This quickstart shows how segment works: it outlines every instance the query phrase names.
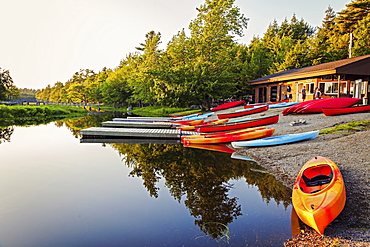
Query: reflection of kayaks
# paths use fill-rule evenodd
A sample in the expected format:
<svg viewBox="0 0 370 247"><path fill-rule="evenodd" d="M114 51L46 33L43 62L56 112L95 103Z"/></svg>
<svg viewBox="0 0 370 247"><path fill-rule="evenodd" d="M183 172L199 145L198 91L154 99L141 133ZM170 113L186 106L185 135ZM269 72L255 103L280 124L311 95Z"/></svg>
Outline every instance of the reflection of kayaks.
<svg viewBox="0 0 370 247"><path fill-rule="evenodd" d="M201 149L215 151L227 153L231 153L231 154L235 152L235 150L226 146L226 144L207 144L209 145L201 144L196 144L184 143L184 146L187 147Z"/></svg>
<svg viewBox="0 0 370 247"><path fill-rule="evenodd" d="M311 159L303 166L298 175L293 187L292 200L294 208L297 214L302 221L322 235L326 226L332 222L340 213L344 207L346 199L346 192L343 178L338 167L330 159L319 156Z"/></svg>
<svg viewBox="0 0 370 247"><path fill-rule="evenodd" d="M370 111L370 105L364 105L362 106L351 107L333 108L322 108L323 113L327 116L330 116L343 114L356 113Z"/></svg>
<svg viewBox="0 0 370 247"><path fill-rule="evenodd" d="M270 136L273 134L275 129L260 129L262 130L257 130L253 131L234 134L216 136L210 137L200 136L197 138L186 138L186 137L181 139L181 142L186 143L197 143L201 144L216 143L224 143L236 141L241 140L247 140L259 138L262 138Z"/></svg>
<svg viewBox="0 0 370 247"><path fill-rule="evenodd" d="M248 161L251 161L256 163L258 162L245 155L237 153L238 152L235 152L231 154L231 158L236 159Z"/></svg>
<svg viewBox="0 0 370 247"><path fill-rule="evenodd" d="M222 110L234 107L245 104L245 101L243 100L239 101L236 101L225 103L211 109L211 111L215 111Z"/></svg>
<svg viewBox="0 0 370 247"><path fill-rule="evenodd" d="M264 117L252 119L240 122L230 122L222 124L217 124L210 126L200 127L196 127L196 131L199 132L214 132L230 130L234 130L238 129L254 127L264 125L272 124L277 123L279 119L279 114L275 115Z"/></svg>
<svg viewBox="0 0 370 247"><path fill-rule="evenodd" d="M257 106L253 108L244 109L229 113L221 114L219 114L217 115L218 119L222 119L229 118L239 117L243 116L257 113L261 112L266 111L270 108L269 107L268 105L263 105L261 106Z"/></svg>
<svg viewBox="0 0 370 247"><path fill-rule="evenodd" d="M241 141L233 142L231 143L234 148L252 147L265 146L269 146L285 144L301 141L313 139L317 137L319 133L318 129L317 131L312 131L294 134L290 134L271 137L269 137L261 139L248 141Z"/></svg>

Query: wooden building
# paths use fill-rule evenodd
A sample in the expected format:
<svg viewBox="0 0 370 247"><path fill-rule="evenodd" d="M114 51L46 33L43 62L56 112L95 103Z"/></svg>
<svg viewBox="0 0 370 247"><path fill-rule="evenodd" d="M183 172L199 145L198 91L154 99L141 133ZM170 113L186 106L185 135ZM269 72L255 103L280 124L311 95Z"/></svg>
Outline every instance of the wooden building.
<svg viewBox="0 0 370 247"><path fill-rule="evenodd" d="M360 56L336 61L285 71L280 72L251 81L249 82L255 89L255 102L261 102L278 101L288 97L293 101L302 101L301 91L304 86L306 90L306 100L310 100L314 99L315 88L319 88L323 97L352 97L363 98L363 102L368 104L367 99L369 95L370 65L370 55Z"/></svg>

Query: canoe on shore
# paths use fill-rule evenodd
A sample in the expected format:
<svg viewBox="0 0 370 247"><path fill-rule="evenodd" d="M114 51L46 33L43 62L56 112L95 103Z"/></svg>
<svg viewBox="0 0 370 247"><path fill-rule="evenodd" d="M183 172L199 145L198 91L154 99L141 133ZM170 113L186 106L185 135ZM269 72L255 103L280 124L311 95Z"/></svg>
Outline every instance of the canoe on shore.
<svg viewBox="0 0 370 247"><path fill-rule="evenodd" d="M259 127L248 128L233 130L219 132L201 133L193 132L197 134L186 135L182 135L181 138L181 139L186 138L190 138L209 137L216 137L228 135L232 135L244 133L253 131L258 130L266 129L268 127L264 126L257 126Z"/></svg>
<svg viewBox="0 0 370 247"><path fill-rule="evenodd" d="M311 100L299 103L295 105L285 109L282 112L283 115L286 115L290 113L306 114L307 113L321 113L323 112L322 108L335 108L348 107L353 105L362 100L358 98L352 98L344 97L342 98L330 98Z"/></svg>
<svg viewBox="0 0 370 247"><path fill-rule="evenodd" d="M191 131L195 130L196 126L207 126L215 124L224 123L228 122L230 120L228 119L223 119L219 120L214 120L206 122L201 123L203 124L195 125L190 125L176 126L176 129L179 129L183 131Z"/></svg>
<svg viewBox="0 0 370 247"><path fill-rule="evenodd" d="M181 142L187 144L210 144L221 143L225 143L242 140L248 140L253 139L262 138L270 136L274 133L275 129L271 128L273 129L263 129L233 134L214 136L208 137L204 135L203 136L199 136L196 138L189 137L189 138L186 137L181 139Z"/></svg>
<svg viewBox="0 0 370 247"><path fill-rule="evenodd" d="M290 100L288 99L283 100L274 102L272 102L259 103L249 104L244 106L245 109L250 108L257 107L255 106L267 105L271 106L272 105L284 103L288 103Z"/></svg>
<svg viewBox="0 0 370 247"><path fill-rule="evenodd" d="M251 108L244 109L229 113L219 114L217 114L218 119L222 119L239 117L243 116L257 113L261 112L266 111L270 108L269 107L268 105L261 105L263 106L258 106Z"/></svg>
<svg viewBox="0 0 370 247"><path fill-rule="evenodd" d="M196 131L201 133L206 132L218 132L223 131L240 129L254 127L265 125L273 124L278 122L279 120L279 114L275 114L277 115L274 115L258 118L248 120L244 121L229 122L222 124L215 124L211 126L197 127L196 126Z"/></svg>
<svg viewBox="0 0 370 247"><path fill-rule="evenodd" d="M334 162L327 158L319 156L310 159L301 169L293 186L292 199L293 206L298 216L302 222L316 230L319 234L323 235L325 229L341 212L345 206L346 198L346 193L344 181L339 169Z"/></svg>
<svg viewBox="0 0 370 247"><path fill-rule="evenodd" d="M370 105L364 105L360 106L349 107L335 108L322 108L323 113L327 116L331 116L344 114L357 113L363 112L370 111Z"/></svg>
<svg viewBox="0 0 370 247"><path fill-rule="evenodd" d="M245 101L243 100L239 101L236 101L225 103L211 109L211 111L215 111L222 110L234 107L245 104Z"/></svg>
<svg viewBox="0 0 370 247"><path fill-rule="evenodd" d="M264 138L256 140L246 141L239 141L233 142L231 143L234 148L255 147L267 146L271 146L285 144L301 141L314 139L318 136L319 132L318 130L316 131L312 131L294 134L290 134L278 136Z"/></svg>

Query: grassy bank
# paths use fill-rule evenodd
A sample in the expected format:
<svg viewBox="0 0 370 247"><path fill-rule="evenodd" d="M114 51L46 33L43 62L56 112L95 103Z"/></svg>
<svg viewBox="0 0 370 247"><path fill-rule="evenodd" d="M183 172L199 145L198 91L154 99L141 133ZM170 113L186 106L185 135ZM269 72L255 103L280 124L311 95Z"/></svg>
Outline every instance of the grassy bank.
<svg viewBox="0 0 370 247"><path fill-rule="evenodd" d="M166 106L150 106L146 107L134 107L132 110L128 111L136 115L147 117L165 117L179 115L183 115L201 112L201 109L186 108L164 107ZM99 108L95 107L91 107L96 110L116 112L118 111L127 113L127 109L125 108L102 107Z"/></svg>
<svg viewBox="0 0 370 247"><path fill-rule="evenodd" d="M0 106L0 126L6 126L14 124L19 124L23 125L24 123L33 122L38 122L42 123L51 120L63 118L69 118L86 115L87 113L86 109L79 107L68 106L54 105L44 105L40 106Z"/></svg>

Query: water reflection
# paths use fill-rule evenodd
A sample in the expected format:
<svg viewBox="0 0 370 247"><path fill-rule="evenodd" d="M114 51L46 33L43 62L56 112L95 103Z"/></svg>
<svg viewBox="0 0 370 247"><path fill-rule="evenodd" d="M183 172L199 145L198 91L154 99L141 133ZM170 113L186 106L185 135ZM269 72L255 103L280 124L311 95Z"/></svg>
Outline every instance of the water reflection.
<svg viewBox="0 0 370 247"><path fill-rule="evenodd" d="M0 128L0 144L4 142L10 142L11 136L14 132L14 127L9 127L5 128Z"/></svg>
<svg viewBox="0 0 370 247"><path fill-rule="evenodd" d="M191 149L178 145L142 144L134 144L114 143L110 145L122 155L125 165L132 169L130 176L139 177L143 179L143 184L152 197L158 197L158 184L161 178L165 179L165 183L174 199L180 202L183 197L185 205L195 219L195 224L203 231L205 235L210 236L214 239L225 239L225 226L227 226L241 215L241 205L238 204L236 197L229 197L229 192L233 185L228 182L231 180L236 180L244 178L249 185L253 185L258 187L263 199L268 203L273 200L278 204L282 203L286 208L290 203L290 199L291 191L280 182L276 180L272 174L262 172L264 169L253 161L237 160L232 160L229 153L216 152L199 149Z"/></svg>
<svg viewBox="0 0 370 247"><path fill-rule="evenodd" d="M101 145L112 147L121 157L127 171L128 168L130 177L140 178L139 187L141 181L148 192L142 191L147 195L156 198L163 197L160 191L164 184L170 193L171 201L175 200L185 206L184 210L189 212L192 217L189 222L197 227L204 235L218 241L228 241L230 236L233 241L240 241L246 243L248 238L249 245L253 240L251 236L247 236L246 221L252 224L258 219L247 215L242 211L256 203L251 199L243 199L248 192L242 191L243 197L233 191L234 187L241 183L257 188L260 195L266 204L272 201L283 205L285 209L290 205L291 190L275 179L273 175L266 172L260 165L225 145L201 145L184 147L180 144L157 144L151 143L143 144L109 143L111 139ZM78 130L89 127L99 126L101 122L110 120L113 116L95 115L84 118L67 120L55 122L55 126L67 128L76 139L82 138ZM66 152L67 147L58 140L59 150L51 156L61 155L57 160L60 162L60 167L70 172L74 171L71 167L65 168L68 161L63 161L62 154L58 151ZM10 127L1 130L0 142L10 141L10 137L14 131L14 127ZM74 169L83 169L75 160L85 160L85 156L77 157L77 152L70 155ZM281 231L276 237L266 236L260 233L260 238L273 239L281 239ZM130 187L133 179L130 178L127 188L118 187L118 190L122 191ZM153 223L142 221L137 222L138 225L153 225ZM88 145L81 145L70 148L80 150L81 146L87 149ZM69 183L79 181L83 176L77 179L74 177ZM104 174L111 176L105 168L101 168ZM176 219L170 219L172 225L180 216L176 215ZM229 235L229 226L233 231L234 237ZM106 196L112 199L112 203L117 202L117 198ZM119 214L126 214L127 210L122 209ZM129 221L123 217L117 221ZM248 208L247 212L252 215L253 211ZM205 239L201 237L195 241L202 241ZM95 185L97 180L90 181ZM100 150L96 157L101 156ZM84 195L94 192L87 191ZM270 229L265 232L275 232ZM178 240L185 243L185 239ZM17 139L15 134L13 142ZM103 161L94 165L107 162ZM107 218L107 222L113 219ZM206 246L214 246L213 243ZM40 158L39 162L45 158ZM237 233L240 237L236 238ZM93 143L91 146L96 147Z"/></svg>

